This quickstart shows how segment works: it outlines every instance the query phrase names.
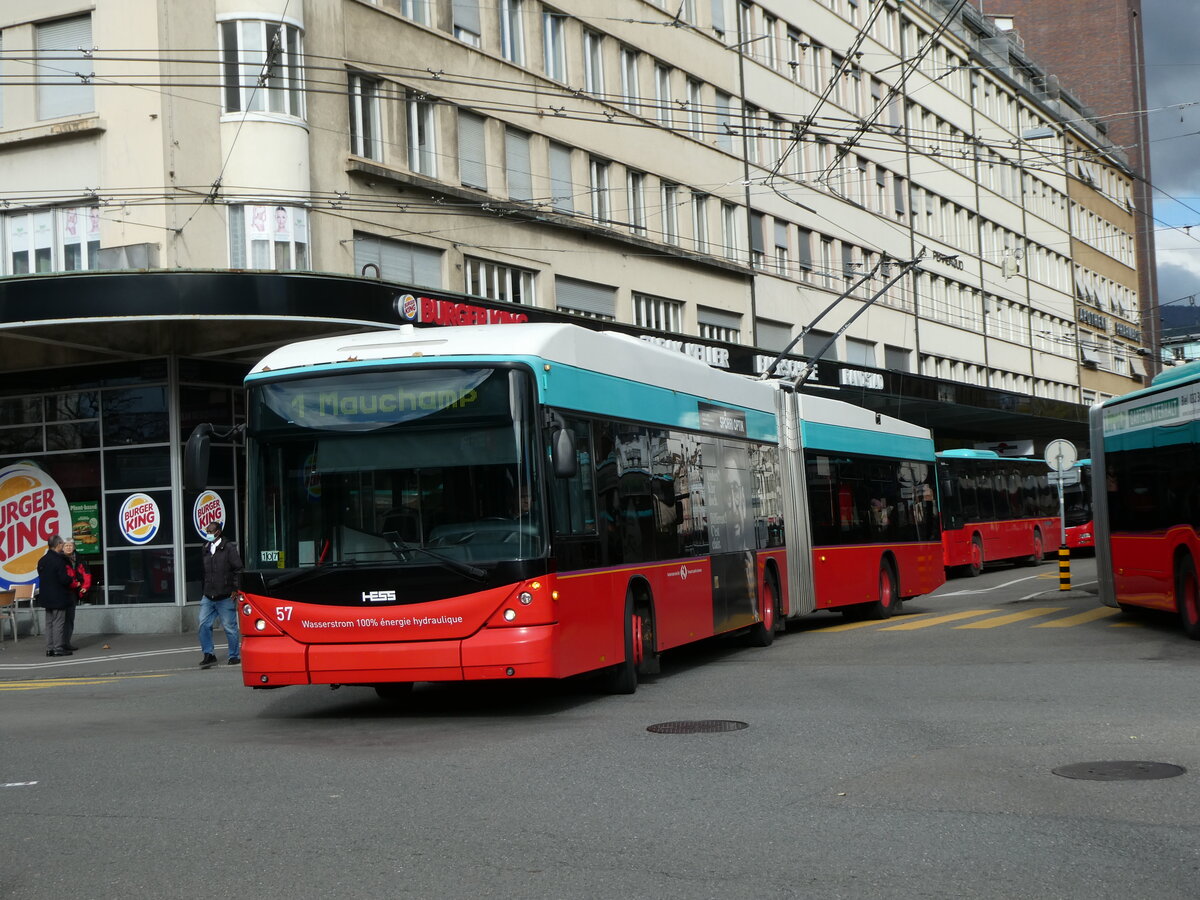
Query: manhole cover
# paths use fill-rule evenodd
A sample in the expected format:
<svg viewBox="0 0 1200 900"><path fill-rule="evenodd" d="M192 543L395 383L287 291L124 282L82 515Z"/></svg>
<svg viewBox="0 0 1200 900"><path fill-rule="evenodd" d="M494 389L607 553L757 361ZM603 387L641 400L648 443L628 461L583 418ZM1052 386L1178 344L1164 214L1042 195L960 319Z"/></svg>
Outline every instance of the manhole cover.
<svg viewBox="0 0 1200 900"><path fill-rule="evenodd" d="M647 730L652 733L663 734L687 734L729 732L748 728L748 723L734 720L686 720L660 723L648 726Z"/></svg>
<svg viewBox="0 0 1200 900"><path fill-rule="evenodd" d="M1164 779L1178 776L1187 772L1184 767L1166 763L1146 761L1098 761L1072 764L1053 769L1054 774L1067 778L1102 781Z"/></svg>

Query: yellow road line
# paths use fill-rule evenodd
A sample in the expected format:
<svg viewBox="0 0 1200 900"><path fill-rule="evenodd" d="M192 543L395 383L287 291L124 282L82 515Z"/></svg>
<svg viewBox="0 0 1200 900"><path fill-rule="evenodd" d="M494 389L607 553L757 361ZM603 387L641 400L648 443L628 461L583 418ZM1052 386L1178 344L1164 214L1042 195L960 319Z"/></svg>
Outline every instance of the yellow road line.
<svg viewBox="0 0 1200 900"><path fill-rule="evenodd" d="M46 689L58 687L73 686L90 686L108 684L123 680L171 677L168 674L146 675L44 679L24 681L0 682L0 692L7 692Z"/></svg>
<svg viewBox="0 0 1200 900"><path fill-rule="evenodd" d="M866 627L877 626L880 624L880 620L861 620L857 621L851 621L827 627L819 628L814 628L811 633L829 633L853 630Z"/></svg>
<svg viewBox="0 0 1200 900"><path fill-rule="evenodd" d="M991 613L996 610L967 610L955 613L918 620L898 625L889 626L879 629L883 631L904 630L912 630L946 623Z"/></svg>
<svg viewBox="0 0 1200 900"><path fill-rule="evenodd" d="M1046 607L1044 608L1033 608L1010 614L957 626L956 629L975 629L992 628L1010 624L1056 612L1062 611L1065 607Z"/></svg>
<svg viewBox="0 0 1200 900"><path fill-rule="evenodd" d="M1120 610L1107 607L1098 607L1075 615L1037 624L1032 627L1043 628L1063 628L1087 623L1119 614Z"/></svg>

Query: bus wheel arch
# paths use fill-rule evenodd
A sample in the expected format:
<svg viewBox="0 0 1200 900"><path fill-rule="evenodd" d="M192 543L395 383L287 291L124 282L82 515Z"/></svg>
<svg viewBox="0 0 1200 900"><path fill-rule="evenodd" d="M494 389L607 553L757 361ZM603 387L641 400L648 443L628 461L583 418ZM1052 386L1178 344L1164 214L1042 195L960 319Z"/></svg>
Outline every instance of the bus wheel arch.
<svg viewBox="0 0 1200 900"><path fill-rule="evenodd" d="M1200 584L1198 584L1196 566L1191 553L1186 547L1180 547L1175 553L1174 580L1176 608L1184 631L1192 640L1200 640Z"/></svg>
<svg viewBox="0 0 1200 900"><path fill-rule="evenodd" d="M1035 526L1033 530L1032 541L1033 539L1033 551L1032 556L1028 557L1025 564L1031 566L1037 566L1043 563L1045 555L1045 542L1044 537L1039 526Z"/></svg>
<svg viewBox="0 0 1200 900"><path fill-rule="evenodd" d="M656 649L654 618L652 595L648 584L644 579L634 578L628 583L623 612L623 660L605 671L603 678L605 690L610 693L623 694L633 694L637 688L639 674L656 674L659 670L659 661Z"/></svg>

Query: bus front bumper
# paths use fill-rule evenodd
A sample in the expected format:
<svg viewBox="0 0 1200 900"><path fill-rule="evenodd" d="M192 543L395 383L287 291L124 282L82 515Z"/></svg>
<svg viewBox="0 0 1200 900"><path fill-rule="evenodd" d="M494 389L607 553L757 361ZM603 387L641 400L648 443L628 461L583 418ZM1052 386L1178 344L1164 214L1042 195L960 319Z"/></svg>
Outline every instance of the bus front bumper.
<svg viewBox="0 0 1200 900"><path fill-rule="evenodd" d="M405 682L433 682L562 677L555 655L557 624L503 628L486 628L464 640L334 644L303 644L288 636L244 635L242 648L243 681L247 686L260 687L307 684L371 684Z"/></svg>

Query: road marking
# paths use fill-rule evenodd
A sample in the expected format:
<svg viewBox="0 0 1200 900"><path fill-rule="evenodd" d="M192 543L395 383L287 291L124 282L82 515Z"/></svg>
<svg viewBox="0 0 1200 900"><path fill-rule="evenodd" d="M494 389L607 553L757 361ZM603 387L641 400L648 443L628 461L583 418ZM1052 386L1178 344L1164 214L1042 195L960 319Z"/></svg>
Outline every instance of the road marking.
<svg viewBox="0 0 1200 900"><path fill-rule="evenodd" d="M997 610L968 610L905 623L904 624L888 626L880 629L882 631L907 630L913 630L951 622L982 615L987 615Z"/></svg>
<svg viewBox="0 0 1200 900"><path fill-rule="evenodd" d="M115 654L106 654L102 656L81 656L70 659L20 664L0 664L0 672L9 671L23 671L40 669L90 665L120 660L130 660L182 653L199 653L197 646L191 645L186 647ZM225 644L215 644L215 651L227 649Z"/></svg>
<svg viewBox="0 0 1200 900"><path fill-rule="evenodd" d="M1120 610L1107 607L1098 607L1075 615L1037 624L1032 627L1039 628L1063 628L1087 623L1119 614Z"/></svg>
<svg viewBox="0 0 1200 900"><path fill-rule="evenodd" d="M940 597L945 597L975 595L987 593L1007 587L1029 580L1049 576L1035 575L1030 575L990 587L971 590L963 590L951 592L939 593L933 596Z"/></svg>
<svg viewBox="0 0 1200 900"><path fill-rule="evenodd" d="M981 621L972 622L964 625L954 626L958 629L977 629L992 628L1015 623L1024 620L1034 618L1056 612L1062 611L1066 607L1047 607L1043 608L1035 608L1022 611Z"/></svg>
<svg viewBox="0 0 1200 900"><path fill-rule="evenodd" d="M158 674L97 677L88 677L49 679L41 679L34 681L22 681L0 682L0 692L11 692L37 690L71 686L90 686L107 684L122 680L171 677L170 673Z"/></svg>
<svg viewBox="0 0 1200 900"><path fill-rule="evenodd" d="M39 783L36 781L29 781L27 782L13 782L0 784L0 788L6 788L23 787L34 786Z"/></svg>
<svg viewBox="0 0 1200 900"><path fill-rule="evenodd" d="M862 620L860 621L852 621L823 628L813 630L813 633L828 633L846 631L879 625L881 620ZM917 617L925 614L914 614L913 618Z"/></svg>

